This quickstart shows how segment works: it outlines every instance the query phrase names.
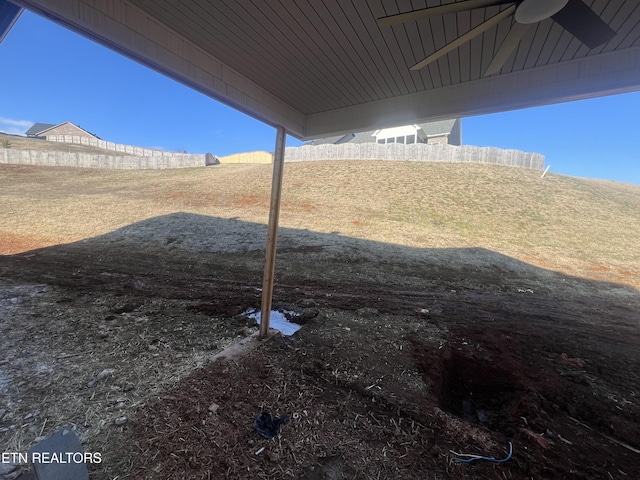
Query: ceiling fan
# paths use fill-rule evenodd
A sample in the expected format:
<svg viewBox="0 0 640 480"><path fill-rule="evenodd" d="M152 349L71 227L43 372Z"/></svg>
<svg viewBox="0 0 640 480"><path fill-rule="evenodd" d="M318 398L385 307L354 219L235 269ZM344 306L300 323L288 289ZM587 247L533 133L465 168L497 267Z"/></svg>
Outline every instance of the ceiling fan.
<svg viewBox="0 0 640 480"><path fill-rule="evenodd" d="M529 28L536 23L551 18L587 46L592 49L609 41L617 34L592 10L581 0L465 0L439 6L431 7L379 18L378 23L381 27L399 24L415 20L491 6L509 4L511 5L414 65L409 69L414 70L421 69L496 25L501 21L513 15L515 22L484 73L485 77L499 72L511 54L517 47Z"/></svg>

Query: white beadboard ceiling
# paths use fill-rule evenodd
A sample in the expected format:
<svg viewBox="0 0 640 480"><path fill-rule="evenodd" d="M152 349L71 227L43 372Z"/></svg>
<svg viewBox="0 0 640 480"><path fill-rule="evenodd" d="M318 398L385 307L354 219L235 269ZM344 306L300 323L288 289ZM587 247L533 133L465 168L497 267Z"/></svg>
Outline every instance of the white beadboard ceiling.
<svg viewBox="0 0 640 480"><path fill-rule="evenodd" d="M584 0L617 34L611 41L591 50L549 18L530 29L497 76L481 77L513 23L512 16L421 70L409 71L411 66L507 7L495 6L380 28L377 17L454 2L445 0L21 0L12 0L17 4L49 18L269 124L283 126L293 135L304 139L403 124L488 113L638 90L640 85L640 2L633 0Z"/></svg>

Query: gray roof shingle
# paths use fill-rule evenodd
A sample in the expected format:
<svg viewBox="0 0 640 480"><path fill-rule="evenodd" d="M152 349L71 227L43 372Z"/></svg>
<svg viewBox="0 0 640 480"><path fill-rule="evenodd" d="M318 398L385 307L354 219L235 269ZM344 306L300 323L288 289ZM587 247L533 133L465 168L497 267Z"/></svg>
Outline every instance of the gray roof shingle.
<svg viewBox="0 0 640 480"><path fill-rule="evenodd" d="M28 129L24 134L28 136L33 135L37 135L42 132L56 126L57 124L35 123L33 126Z"/></svg>

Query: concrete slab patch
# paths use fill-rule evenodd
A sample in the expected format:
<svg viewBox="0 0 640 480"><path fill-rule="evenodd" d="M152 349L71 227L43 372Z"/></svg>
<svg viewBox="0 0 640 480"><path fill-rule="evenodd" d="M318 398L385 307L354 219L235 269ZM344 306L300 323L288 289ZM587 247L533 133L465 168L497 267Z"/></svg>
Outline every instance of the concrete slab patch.
<svg viewBox="0 0 640 480"><path fill-rule="evenodd" d="M78 438L72 430L64 428L31 448L29 454L37 480L88 480L89 476L85 461L85 455L81 444Z"/></svg>
<svg viewBox="0 0 640 480"><path fill-rule="evenodd" d="M21 473L19 477L18 476L16 480L38 480L36 476L35 477L35 472L31 469Z"/></svg>

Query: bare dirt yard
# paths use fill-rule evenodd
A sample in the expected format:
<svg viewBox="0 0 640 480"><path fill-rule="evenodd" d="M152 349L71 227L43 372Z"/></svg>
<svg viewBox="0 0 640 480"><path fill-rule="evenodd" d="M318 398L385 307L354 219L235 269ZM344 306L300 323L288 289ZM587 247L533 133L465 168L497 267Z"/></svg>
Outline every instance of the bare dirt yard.
<svg viewBox="0 0 640 480"><path fill-rule="evenodd" d="M87 452L99 452L103 461L89 465L91 479L281 479L640 479L640 218L640 187L583 180L505 167L374 162L321 162L286 166L273 307L303 326L294 336L275 336L241 358L212 360L213 356L257 329L245 311L259 306L266 231L270 166L228 166L180 171L117 172L0 165L0 452L23 452L64 425L73 428ZM272 440L261 437L253 425L260 412L289 417ZM27 465L5 466L7 479L25 475Z"/></svg>

